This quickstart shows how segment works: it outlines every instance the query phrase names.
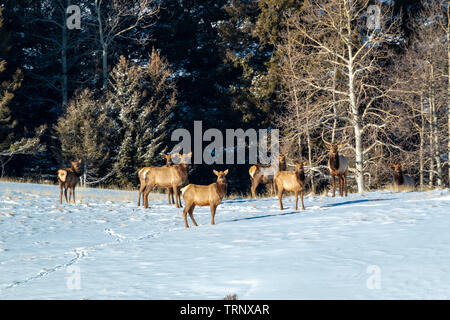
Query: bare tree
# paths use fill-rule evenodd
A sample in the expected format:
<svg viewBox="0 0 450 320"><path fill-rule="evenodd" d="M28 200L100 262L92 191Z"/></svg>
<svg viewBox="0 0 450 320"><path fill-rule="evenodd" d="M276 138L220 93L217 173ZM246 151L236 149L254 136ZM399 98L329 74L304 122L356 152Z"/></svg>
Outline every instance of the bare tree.
<svg viewBox="0 0 450 320"><path fill-rule="evenodd" d="M447 78L447 86L446 91L447 102L446 100L447 108L447 149L448 183L450 187L450 1L443 1L433 0L427 4L427 9L432 12L434 17L435 17L436 21L444 35L447 43L447 47L443 46L447 52L443 56L446 61L446 65L447 65L445 77Z"/></svg>
<svg viewBox="0 0 450 320"><path fill-rule="evenodd" d="M95 0L94 3L95 21L94 25L97 30L97 38L101 48L103 88L106 88L108 83L108 53L113 42L118 38L126 38L130 40L141 42L145 42L149 39L148 35L141 34L137 31L149 28L154 23L151 18L157 14L159 7L155 0L113 0L109 1Z"/></svg>
<svg viewBox="0 0 450 320"><path fill-rule="evenodd" d="M448 17L445 10L442 1L431 0L424 3L424 10L413 20L411 27L414 32L411 44L406 55L410 57L406 60L411 67L408 73L411 77L414 84L414 91L420 95L420 104L422 112L428 112L428 119L429 127L428 134L429 140L428 145L430 150L429 169L429 184L433 187L435 175L437 186L442 187L444 182L442 156L443 158L443 146L442 142L448 139L448 130L445 134L445 121L444 107L448 102L448 78L446 83L445 78L448 77L448 54L449 56L448 45L445 47L445 41L448 41ZM444 98L447 91L447 99ZM447 125L448 123L448 113L447 115Z"/></svg>
<svg viewBox="0 0 450 320"><path fill-rule="evenodd" d="M339 130L341 137L339 143L350 142L348 148L354 152L355 167L354 172L359 194L364 191L364 176L371 173L366 172L365 160L370 160L370 153L383 143L378 137L386 125L384 120L389 111L380 104L380 100L390 94L390 84L383 84L384 63L391 54L389 47L400 40L396 27L396 20L388 19L391 15L388 9L380 16L381 22L379 28L366 29L365 24L365 17L369 4L369 0L357 0L353 1L341 0L324 1L320 0L305 1L304 9L301 15L287 15L286 24L293 33L292 42L309 58L297 70L301 76L297 77L298 86L315 93L314 105L330 109L325 113L322 123L333 120L334 126L339 125L332 132L333 137Z"/></svg>

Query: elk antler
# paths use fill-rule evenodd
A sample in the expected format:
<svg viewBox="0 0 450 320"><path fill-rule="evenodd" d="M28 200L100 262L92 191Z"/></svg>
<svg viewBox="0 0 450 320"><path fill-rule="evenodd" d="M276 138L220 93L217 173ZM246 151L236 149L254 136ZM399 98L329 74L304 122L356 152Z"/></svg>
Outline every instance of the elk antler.
<svg viewBox="0 0 450 320"><path fill-rule="evenodd" d="M324 139L324 129L322 129L322 132L321 137L323 142L328 146L332 145L333 144L329 142Z"/></svg>

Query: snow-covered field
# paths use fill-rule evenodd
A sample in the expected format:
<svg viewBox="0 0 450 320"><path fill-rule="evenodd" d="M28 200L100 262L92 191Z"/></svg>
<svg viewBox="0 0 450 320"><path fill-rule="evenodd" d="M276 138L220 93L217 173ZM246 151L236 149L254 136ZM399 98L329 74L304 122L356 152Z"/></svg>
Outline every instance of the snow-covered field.
<svg viewBox="0 0 450 320"><path fill-rule="evenodd" d="M181 210L167 204L165 195L152 195L149 209L138 208L136 204L137 192L77 188L78 205L59 205L59 190L57 186L0 182L0 299L220 299L231 293L236 293L239 299L446 299L450 299L450 191L392 193L387 191L372 192L362 196L353 194L346 198L305 197L306 211L293 211L293 197L285 198L285 211L279 211L277 198L245 199L226 199L218 208L215 226L211 226L209 208L196 208L194 213L199 226L185 229Z"/></svg>

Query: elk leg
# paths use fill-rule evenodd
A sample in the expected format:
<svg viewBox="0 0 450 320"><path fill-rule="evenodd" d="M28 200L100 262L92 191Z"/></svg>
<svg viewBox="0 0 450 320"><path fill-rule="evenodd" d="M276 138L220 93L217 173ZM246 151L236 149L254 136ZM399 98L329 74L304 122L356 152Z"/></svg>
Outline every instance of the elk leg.
<svg viewBox="0 0 450 320"><path fill-rule="evenodd" d="M76 204L75 195L75 187L72 189L73 197L74 204Z"/></svg>
<svg viewBox="0 0 450 320"><path fill-rule="evenodd" d="M68 203L67 192L67 188L64 188L64 194L66 202L67 203Z"/></svg>
<svg viewBox="0 0 450 320"><path fill-rule="evenodd" d="M183 212L183 216L185 223L185 227L188 228L189 228L189 226L187 220L187 214L189 211L190 217L191 215L191 220L196 221L193 218L193 210L195 206L196 205L194 205L190 203L186 203ZM196 225L196 222L193 223Z"/></svg>
<svg viewBox="0 0 450 320"><path fill-rule="evenodd" d="M69 194L69 204L71 201L72 191L70 187L68 188Z"/></svg>
<svg viewBox="0 0 450 320"><path fill-rule="evenodd" d="M168 203L169 205L172 204L171 199L171 190L172 189L168 188L167 187L166 192L168 196Z"/></svg>
<svg viewBox="0 0 450 320"><path fill-rule="evenodd" d="M178 193L178 200L180 204L181 207L184 207L182 206L181 197L181 193L180 188L177 188L178 190L177 189ZM173 199L172 197L172 201L175 202Z"/></svg>
<svg viewBox="0 0 450 320"><path fill-rule="evenodd" d="M346 174L343 175L344 193L346 197L347 196L348 196L347 181Z"/></svg>
<svg viewBox="0 0 450 320"><path fill-rule="evenodd" d="M188 212L189 212L190 217L194 225L194 226L198 226L194 218L193 213L195 205L192 205Z"/></svg>
<svg viewBox="0 0 450 320"><path fill-rule="evenodd" d="M212 205L210 205L211 213L212 220L211 221L211 225L214 225L215 223L214 218L215 220L216 206Z"/></svg>
<svg viewBox="0 0 450 320"><path fill-rule="evenodd" d="M172 189L173 187L173 192L175 193L176 207L178 208L182 208L181 202L181 198L180 198L179 194L178 190L179 191L177 186L173 186Z"/></svg>
<svg viewBox="0 0 450 320"><path fill-rule="evenodd" d="M298 210L298 191L295 191L295 210Z"/></svg>
<svg viewBox="0 0 450 320"><path fill-rule="evenodd" d="M145 188L145 185L141 183L139 190L139 194L138 201L137 205L140 206L141 196L143 197L143 192Z"/></svg>
<svg viewBox="0 0 450 320"><path fill-rule="evenodd" d="M259 184L259 179L256 179L252 178L251 181L252 182L251 189L252 198L256 198L256 189Z"/></svg>
<svg viewBox="0 0 450 320"><path fill-rule="evenodd" d="M63 188L61 184L60 185L60 204L62 204L63 194Z"/></svg>
<svg viewBox="0 0 450 320"><path fill-rule="evenodd" d="M186 205L183 211L183 216L185 223L185 227L188 228L189 228L188 221L187 223L187 218L188 206Z"/></svg>
<svg viewBox="0 0 450 320"><path fill-rule="evenodd" d="M300 193L302 208L302 210L305 210L303 197L304 195L303 196L303 191L300 192Z"/></svg>
<svg viewBox="0 0 450 320"><path fill-rule="evenodd" d="M278 191L278 196L280 208L280 210L283 210L282 198L284 190L281 188L279 188Z"/></svg>
<svg viewBox="0 0 450 320"><path fill-rule="evenodd" d="M335 197L335 175L332 175L332 189L333 187L332 193L332 197Z"/></svg>
<svg viewBox="0 0 450 320"><path fill-rule="evenodd" d="M148 195L153 187L153 185L149 184L147 184L144 189L143 192L143 200L144 208L148 208L149 207L148 204Z"/></svg>

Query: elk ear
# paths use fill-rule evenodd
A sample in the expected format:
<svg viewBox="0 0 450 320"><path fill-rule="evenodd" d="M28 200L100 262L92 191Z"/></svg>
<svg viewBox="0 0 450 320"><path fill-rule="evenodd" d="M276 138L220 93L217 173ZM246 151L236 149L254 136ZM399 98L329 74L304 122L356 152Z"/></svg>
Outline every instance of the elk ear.
<svg viewBox="0 0 450 320"><path fill-rule="evenodd" d="M344 144L340 144L336 147L339 149L340 149L345 146L344 145Z"/></svg>
<svg viewBox="0 0 450 320"><path fill-rule="evenodd" d="M305 161L304 160L303 165L307 165L307 163L309 162Z"/></svg>
<svg viewBox="0 0 450 320"><path fill-rule="evenodd" d="M217 176L219 176L219 173L215 170L213 170L213 173Z"/></svg>
<svg viewBox="0 0 450 320"><path fill-rule="evenodd" d="M224 175L227 175L229 171L227 168L224 172Z"/></svg>

